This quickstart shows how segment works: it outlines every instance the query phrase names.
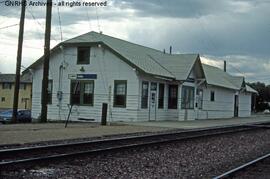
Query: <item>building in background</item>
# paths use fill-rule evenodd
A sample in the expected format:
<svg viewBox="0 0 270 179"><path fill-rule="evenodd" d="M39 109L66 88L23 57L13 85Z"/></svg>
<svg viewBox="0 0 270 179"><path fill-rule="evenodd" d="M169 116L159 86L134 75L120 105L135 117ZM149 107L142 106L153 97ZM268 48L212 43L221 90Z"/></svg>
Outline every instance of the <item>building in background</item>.
<svg viewBox="0 0 270 179"><path fill-rule="evenodd" d="M0 108L1 110L5 109L9 109L13 108L13 101L15 82L15 74L1 74L0 72ZM18 108L21 109L31 109L32 105L32 77L28 73L22 76L21 77L21 81L19 89L19 95Z"/></svg>
<svg viewBox="0 0 270 179"><path fill-rule="evenodd" d="M218 118L246 117L251 115L251 94L256 92L245 83L244 77L239 77L233 76L218 68L211 66L202 64L200 58L199 54L172 54L153 49L95 32L90 32L63 42L58 45L51 50L48 91L48 119L53 120L65 120L68 115L70 106L73 105L70 116L72 120L76 121L81 120L95 121L97 122L101 120L101 115L102 103L108 103L108 112L107 114L109 121L139 121L172 120L188 120ZM33 74L33 100L32 117L37 120L40 117L41 109L41 89L43 69L43 56L24 71L31 70Z"/></svg>

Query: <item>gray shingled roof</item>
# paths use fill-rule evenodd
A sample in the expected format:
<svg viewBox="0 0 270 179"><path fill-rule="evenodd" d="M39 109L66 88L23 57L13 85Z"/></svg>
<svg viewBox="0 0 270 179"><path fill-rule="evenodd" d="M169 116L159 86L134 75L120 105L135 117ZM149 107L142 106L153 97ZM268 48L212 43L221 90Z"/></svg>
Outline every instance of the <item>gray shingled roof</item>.
<svg viewBox="0 0 270 179"><path fill-rule="evenodd" d="M198 56L198 54L179 54L179 55L163 53L162 51L157 50L129 42L109 36L94 32L90 32L63 42L65 44L88 43L97 43L101 42L107 45L115 51L120 54L130 62L145 72L154 75L167 77L176 79L177 80L186 80L190 71Z"/></svg>
<svg viewBox="0 0 270 179"><path fill-rule="evenodd" d="M232 81L229 80L230 78L229 74L220 69L216 67L204 64L202 64L205 75L207 83L208 84L223 87L232 89L239 90L238 86L235 86Z"/></svg>
<svg viewBox="0 0 270 179"><path fill-rule="evenodd" d="M15 82L15 74L1 74L0 72L0 83L6 82L13 83ZM21 83L32 83L32 79L30 75L27 74L20 77L22 78L20 79Z"/></svg>
<svg viewBox="0 0 270 179"><path fill-rule="evenodd" d="M94 43L103 44L108 47L123 58L127 63L133 66L146 73L157 76L160 76L183 81L187 79L190 72L197 59L200 62L198 54L165 54L161 51L129 42L116 38L102 34L94 32L90 32L65 41L56 46L52 51L55 51L61 45L68 45L75 46L85 44ZM214 85L231 89L240 90L244 82L244 78L230 75L219 68L203 64L202 66L205 77L208 84ZM28 68L31 68L43 61L41 57L40 59Z"/></svg>
<svg viewBox="0 0 270 179"><path fill-rule="evenodd" d="M93 43L97 43L104 44L116 53L125 59L127 63L148 74L158 76L169 78L177 80L186 80L195 61L199 58L199 54L168 54L158 50L136 44L129 42L116 38L102 34L94 32L90 32L79 36L65 41L59 44L51 50L52 52L57 50L60 45L75 45L73 46ZM43 62L43 57L39 59L29 67L27 69L35 67Z"/></svg>
<svg viewBox="0 0 270 179"><path fill-rule="evenodd" d="M223 87L232 89L239 90L243 87L245 87L246 91L249 92L253 93L257 93L258 92L249 86L244 83L244 77L238 76L233 76L225 72L221 69L217 67L211 66L206 64L202 64L205 75L207 83L208 84Z"/></svg>

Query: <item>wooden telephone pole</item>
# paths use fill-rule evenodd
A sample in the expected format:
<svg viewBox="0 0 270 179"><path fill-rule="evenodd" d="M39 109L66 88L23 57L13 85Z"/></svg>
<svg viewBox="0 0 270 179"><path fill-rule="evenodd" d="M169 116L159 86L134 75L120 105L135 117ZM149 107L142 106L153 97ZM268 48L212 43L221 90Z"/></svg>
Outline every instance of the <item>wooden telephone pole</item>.
<svg viewBox="0 0 270 179"><path fill-rule="evenodd" d="M46 18L45 37L44 56L43 68L43 72L42 89L42 97L41 106L42 104L41 113L41 122L47 122L47 108L48 98L47 100L48 94L48 81L49 69L50 51L50 46L51 28L51 24L52 6L52 0L47 0L46 14Z"/></svg>
<svg viewBox="0 0 270 179"><path fill-rule="evenodd" d="M10 122L15 123L17 122L18 100L19 96L20 76L21 63L22 55L23 37L24 30L25 12L26 4L26 0L22 0L21 9L20 25L19 30L18 46L17 53L16 71L15 82L14 92L13 105L12 121Z"/></svg>

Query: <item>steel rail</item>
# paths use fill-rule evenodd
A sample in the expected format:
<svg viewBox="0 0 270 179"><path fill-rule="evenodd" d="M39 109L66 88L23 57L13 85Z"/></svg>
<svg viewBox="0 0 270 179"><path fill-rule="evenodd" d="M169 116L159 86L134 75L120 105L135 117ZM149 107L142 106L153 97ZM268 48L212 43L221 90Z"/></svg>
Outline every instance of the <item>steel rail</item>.
<svg viewBox="0 0 270 179"><path fill-rule="evenodd" d="M262 156L246 163L230 170L220 175L213 178L214 179L222 179L230 177L240 172L240 171L244 171L243 170L256 164L259 162L260 162L270 157L270 153L267 154Z"/></svg>
<svg viewBox="0 0 270 179"><path fill-rule="evenodd" d="M118 138L103 139L99 140L86 141L78 142L74 142L62 144L52 144L40 146L24 147L19 147L7 149L0 149L0 157L9 154L20 152L31 152L36 150L49 149L53 149L67 147L83 145L94 144L109 142L132 140L137 139L141 139L153 137L161 137L173 135L178 135L183 134L183 135L192 133L201 132L208 132L217 130L221 130L237 128L238 129L242 127L243 128L260 128L259 124L254 125L245 125L247 124L241 125L231 125L219 127L212 127L200 129L192 129L184 131L168 132L162 132L155 134L149 134L137 136L129 136Z"/></svg>
<svg viewBox="0 0 270 179"><path fill-rule="evenodd" d="M59 154L55 154L47 156L36 157L21 159L17 159L9 161L4 161L0 162L0 168L8 167L9 166L18 164L27 163L57 159L88 154L94 154L108 151L125 149L137 147L157 144L173 142L174 141L178 141L198 138L226 134L231 133L242 132L254 129L261 128L258 126L252 126L238 125L236 126L231 126L200 129L177 132L173 132L157 134L153 134L138 136L133 136L118 138L107 139L103 140L99 140L83 142L79 142L64 144L60 144L44 146L29 147L19 148L0 150L0 156L9 155L24 152L32 152L40 150L48 150L59 148L78 146L82 145L97 144L103 144L107 142L118 142L134 140L141 140L145 139L148 140L154 137L155 141L151 141L143 142L141 141L130 144L122 144L117 146L101 148L77 152L63 153ZM174 136L179 134L188 135L188 136ZM207 133L200 134L205 131ZM174 137L172 138L166 138L167 137Z"/></svg>

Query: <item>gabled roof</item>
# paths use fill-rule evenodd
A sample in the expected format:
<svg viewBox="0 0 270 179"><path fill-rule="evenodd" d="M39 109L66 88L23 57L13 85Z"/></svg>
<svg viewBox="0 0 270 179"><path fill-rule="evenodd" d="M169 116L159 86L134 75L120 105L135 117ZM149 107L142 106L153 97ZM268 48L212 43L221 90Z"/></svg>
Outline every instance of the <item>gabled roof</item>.
<svg viewBox="0 0 270 179"><path fill-rule="evenodd" d="M244 87L244 77L240 76L233 76L227 73L227 76L226 76L228 80L229 81L236 87L239 89L242 89L240 88Z"/></svg>
<svg viewBox="0 0 270 179"><path fill-rule="evenodd" d="M219 68L205 64L203 64L203 68L205 75L207 84L218 86L236 90L246 89L244 90L251 93L259 93L254 89L245 83L244 78L245 77L239 76L233 76L231 75Z"/></svg>
<svg viewBox="0 0 270 179"><path fill-rule="evenodd" d="M216 67L204 64L203 63L203 68L205 75L207 84L223 87L231 89L240 90L242 83L239 84L241 85L236 84L236 81L238 81L238 77L236 78L235 78L222 70Z"/></svg>
<svg viewBox="0 0 270 179"><path fill-rule="evenodd" d="M112 50L113 52L122 57L122 59L132 66L148 74L158 76L169 78L177 80L186 80L194 64L199 57L199 54L168 54L161 51L129 42L109 36L99 33L94 32L90 32L79 36L65 41L55 47L52 51L61 45L71 45L77 46L87 44L95 43L99 44L103 44ZM44 60L41 58L28 68L33 68L37 65Z"/></svg>
<svg viewBox="0 0 270 179"><path fill-rule="evenodd" d="M15 76L17 75L13 74L1 74L0 72L0 83L14 83L15 81ZM32 81L31 76L26 75L22 75L24 76L21 76L20 81L22 83L31 83Z"/></svg>
<svg viewBox="0 0 270 179"><path fill-rule="evenodd" d="M179 54L175 55L164 53L161 51L129 42L116 38L102 34L94 32L89 32L89 33L81 35L72 39L65 41L64 44L83 43L97 43L101 42L107 45L115 51L120 54L130 62L145 72L151 74L159 76L169 77L178 80L186 80L189 73L199 54Z"/></svg>
<svg viewBox="0 0 270 179"><path fill-rule="evenodd" d="M258 91L257 91L248 85L246 83L246 91L251 93L255 93L258 94Z"/></svg>

